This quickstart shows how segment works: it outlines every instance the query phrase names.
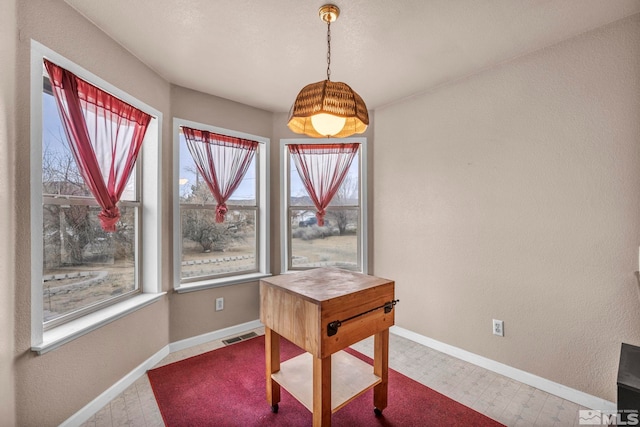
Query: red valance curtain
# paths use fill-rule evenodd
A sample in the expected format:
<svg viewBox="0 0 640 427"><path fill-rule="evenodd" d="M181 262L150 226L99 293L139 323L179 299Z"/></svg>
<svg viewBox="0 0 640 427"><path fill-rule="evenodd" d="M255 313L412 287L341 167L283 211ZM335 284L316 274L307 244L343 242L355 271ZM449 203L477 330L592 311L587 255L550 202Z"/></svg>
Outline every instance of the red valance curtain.
<svg viewBox="0 0 640 427"><path fill-rule="evenodd" d="M326 209L343 182L348 172L350 166L359 148L359 143L349 143L347 144L292 144L288 145L290 153L304 186L317 209L316 216L318 225L323 226Z"/></svg>
<svg viewBox="0 0 640 427"><path fill-rule="evenodd" d="M186 140L187 147L192 156L198 171L206 183L217 203L216 212L216 223L223 223L227 210L226 203L242 181L252 161L258 146L258 142L214 133L212 132L194 129L182 126L182 130Z"/></svg>
<svg viewBox="0 0 640 427"><path fill-rule="evenodd" d="M81 79L74 74L45 59L45 66L51 81L53 94L56 100L70 147L83 179L102 209L98 216L103 229L108 232L116 232L116 224L120 217L118 203L133 169L143 141L151 116Z"/></svg>

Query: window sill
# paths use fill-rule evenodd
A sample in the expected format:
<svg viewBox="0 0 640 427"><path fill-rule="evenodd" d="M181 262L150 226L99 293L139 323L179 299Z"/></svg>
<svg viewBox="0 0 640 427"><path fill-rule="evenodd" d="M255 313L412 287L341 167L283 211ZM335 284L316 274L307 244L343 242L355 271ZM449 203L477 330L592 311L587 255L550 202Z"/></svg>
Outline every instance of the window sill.
<svg viewBox="0 0 640 427"><path fill-rule="evenodd" d="M42 343L32 346L31 349L41 355L57 348L79 337L97 329L104 325L109 323L153 303L161 298L166 292L160 293L144 293L90 314L78 319L69 322L46 331L44 331Z"/></svg>
<svg viewBox="0 0 640 427"><path fill-rule="evenodd" d="M271 273L252 273L248 274L198 282L194 282L186 284L182 284L174 288L177 293L184 293L231 285L250 282L259 280L263 278L270 277Z"/></svg>

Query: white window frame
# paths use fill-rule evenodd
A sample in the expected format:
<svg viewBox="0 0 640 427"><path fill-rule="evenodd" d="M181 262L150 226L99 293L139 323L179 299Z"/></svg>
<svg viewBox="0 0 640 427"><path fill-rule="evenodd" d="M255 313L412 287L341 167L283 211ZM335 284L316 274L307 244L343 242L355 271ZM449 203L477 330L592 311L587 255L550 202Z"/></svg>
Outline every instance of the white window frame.
<svg viewBox="0 0 640 427"><path fill-rule="evenodd" d="M31 39L30 130L30 167L31 187L30 191L31 211L31 338L32 350L43 354L160 299L167 292L162 292L161 279L161 185L161 145L162 113L133 97L36 41ZM140 154L142 169L142 180L139 212L143 215L139 250L136 254L139 260L140 276L139 284L141 292L129 298L60 325L44 330L43 319L43 247L42 140L42 71L44 57L119 98L153 116L147 130Z"/></svg>
<svg viewBox="0 0 640 427"><path fill-rule="evenodd" d="M280 139L280 155L281 165L280 169L281 229L281 270L283 274L295 271L300 271L300 269L289 269L290 243L290 236L289 201L289 178L290 158L287 145L294 144L321 144L360 143L358 163L360 178L359 194L360 202L360 222L357 227L360 233L358 248L358 261L362 270L358 272L368 274L368 229L367 208L368 204L367 173L367 139L363 137L354 137L350 138L312 139Z"/></svg>
<svg viewBox="0 0 640 427"><path fill-rule="evenodd" d="M270 254L269 247L270 243L269 210L270 203L269 178L270 138L258 136L174 117L173 122L173 178L172 182L173 190L173 230L174 288L176 292L182 293L254 281L270 276ZM259 182L256 195L258 209L256 221L258 226L256 254L258 270L255 272L204 278L197 281L182 281L181 274L182 250L182 242L179 189L180 159L180 129L183 126L215 133L259 142L259 148L255 155Z"/></svg>

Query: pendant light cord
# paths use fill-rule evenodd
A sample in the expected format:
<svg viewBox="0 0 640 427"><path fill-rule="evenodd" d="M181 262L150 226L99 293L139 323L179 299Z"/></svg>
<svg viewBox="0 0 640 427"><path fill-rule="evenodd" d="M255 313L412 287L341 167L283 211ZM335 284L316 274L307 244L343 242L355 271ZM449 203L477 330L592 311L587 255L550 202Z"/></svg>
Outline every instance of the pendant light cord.
<svg viewBox="0 0 640 427"><path fill-rule="evenodd" d="M331 80L330 79L331 70L330 72L331 57L331 37L330 28L331 20L326 21L328 25L327 34L327 43L328 47L327 56L327 80Z"/></svg>

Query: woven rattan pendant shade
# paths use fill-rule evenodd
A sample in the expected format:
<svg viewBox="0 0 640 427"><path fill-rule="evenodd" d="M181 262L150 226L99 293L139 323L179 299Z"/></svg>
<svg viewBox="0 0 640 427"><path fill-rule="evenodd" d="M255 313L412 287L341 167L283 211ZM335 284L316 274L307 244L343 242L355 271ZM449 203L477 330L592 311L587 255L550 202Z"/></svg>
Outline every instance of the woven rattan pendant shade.
<svg viewBox="0 0 640 427"><path fill-rule="evenodd" d="M367 108L361 97L346 83L330 81L331 47L330 27L332 23L338 18L340 11L336 5L326 4L319 9L319 15L322 21L327 23L327 79L322 81L305 86L299 93L289 113L288 126L293 132L319 138L332 136L331 137L341 138L350 136L356 133L363 133L369 125L369 120ZM340 128L342 119L346 120L344 126ZM312 122L312 117L315 122L316 128Z"/></svg>
<svg viewBox="0 0 640 427"><path fill-rule="evenodd" d="M362 133L366 130L369 123L368 111L362 98L345 83L326 80L307 85L300 91L292 107L289 115L288 126L293 132L304 134L313 137L326 137L315 130L311 123L311 117L316 114L325 113L346 118L345 126L340 132L332 136L337 138L350 136L356 133Z"/></svg>

